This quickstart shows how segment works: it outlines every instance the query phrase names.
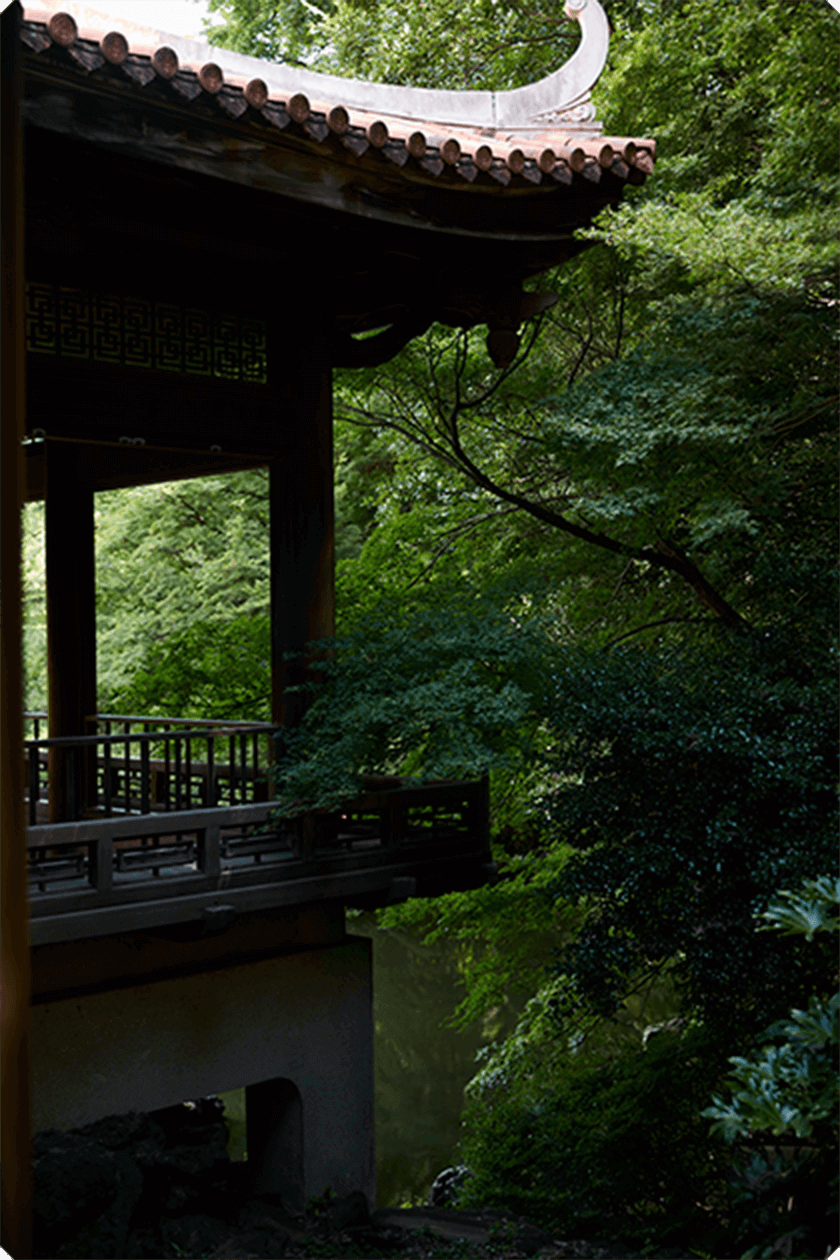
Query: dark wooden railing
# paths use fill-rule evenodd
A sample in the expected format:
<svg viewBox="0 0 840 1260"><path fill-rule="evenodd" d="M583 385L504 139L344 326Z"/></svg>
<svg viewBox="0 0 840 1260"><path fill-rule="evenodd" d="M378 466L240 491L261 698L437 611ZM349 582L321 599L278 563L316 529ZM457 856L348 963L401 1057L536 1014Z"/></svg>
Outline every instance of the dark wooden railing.
<svg viewBox="0 0 840 1260"><path fill-rule="evenodd" d="M33 944L150 928L197 920L210 924L218 915L321 900L341 900L350 905L372 894L399 900L415 893L418 873L432 873L439 892L483 881L490 866L488 782L443 782L366 792L339 811L311 813L290 819L279 817L272 802L81 820L30 827L27 836L30 911Z"/></svg>
<svg viewBox="0 0 840 1260"><path fill-rule="evenodd" d="M489 867L489 800L487 780L416 783L386 776L363 779L366 791L340 808L285 818L277 813L269 769L274 760L279 729L265 724L102 714L90 719L88 735L53 738L44 735L46 714L25 714L29 826L27 836L30 915L33 944L195 922L217 924L226 915L325 899L365 905L372 898L398 900L414 894L419 876L439 892L482 882Z"/></svg>
<svg viewBox="0 0 840 1260"><path fill-rule="evenodd" d="M84 817L127 815L259 802L274 795L267 770L273 762L277 729L270 724L103 714L87 719L88 735L42 738L46 713L25 713L25 734L26 773L29 826L44 822L72 821Z"/></svg>

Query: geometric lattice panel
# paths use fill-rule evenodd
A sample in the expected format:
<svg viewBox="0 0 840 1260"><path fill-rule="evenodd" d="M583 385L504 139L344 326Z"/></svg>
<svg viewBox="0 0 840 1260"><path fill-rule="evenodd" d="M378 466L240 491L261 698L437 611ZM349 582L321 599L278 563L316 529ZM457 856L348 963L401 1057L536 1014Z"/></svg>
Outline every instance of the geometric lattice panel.
<svg viewBox="0 0 840 1260"><path fill-rule="evenodd" d="M123 296L96 294L84 290L50 284L28 283L26 287L26 350L125 366L221 378L256 384L267 383L266 332L263 321L223 315L167 303L159 303Z"/></svg>

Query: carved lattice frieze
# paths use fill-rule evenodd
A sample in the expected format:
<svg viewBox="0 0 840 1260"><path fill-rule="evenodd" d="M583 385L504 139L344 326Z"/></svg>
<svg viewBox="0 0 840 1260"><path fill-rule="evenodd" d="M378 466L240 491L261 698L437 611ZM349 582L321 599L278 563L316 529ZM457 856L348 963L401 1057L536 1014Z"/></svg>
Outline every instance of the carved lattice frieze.
<svg viewBox="0 0 840 1260"><path fill-rule="evenodd" d="M89 293L85 290L30 282L26 287L26 347L29 352L57 355L129 367L207 376L264 385L267 380L266 335L264 322L123 296Z"/></svg>

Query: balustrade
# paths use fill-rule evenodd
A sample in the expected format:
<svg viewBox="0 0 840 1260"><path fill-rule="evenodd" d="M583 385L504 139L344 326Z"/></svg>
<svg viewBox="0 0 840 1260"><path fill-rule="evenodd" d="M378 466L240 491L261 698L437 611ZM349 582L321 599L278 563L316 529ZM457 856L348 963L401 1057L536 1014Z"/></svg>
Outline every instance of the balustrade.
<svg viewBox="0 0 840 1260"><path fill-rule="evenodd" d="M45 713L25 714L29 793L27 851L32 941L49 942L196 920L215 922L220 915L312 900L343 900L348 904L370 895L400 899L413 894L419 872L449 888L482 879L490 855L488 782L417 782L379 776L363 779L363 792L339 809L283 818L274 805L270 773L280 729L266 724L102 714L88 720L89 734L55 738L44 735ZM50 817L51 798L64 806L64 817Z"/></svg>
<svg viewBox="0 0 840 1260"><path fill-rule="evenodd" d="M25 713L26 780L29 825L73 820L82 817L106 817L253 803L270 799L273 793L268 770L273 761L278 728L264 723L103 714L87 719L87 735L52 737L42 735L48 716L42 712ZM59 805L50 810L51 798Z"/></svg>

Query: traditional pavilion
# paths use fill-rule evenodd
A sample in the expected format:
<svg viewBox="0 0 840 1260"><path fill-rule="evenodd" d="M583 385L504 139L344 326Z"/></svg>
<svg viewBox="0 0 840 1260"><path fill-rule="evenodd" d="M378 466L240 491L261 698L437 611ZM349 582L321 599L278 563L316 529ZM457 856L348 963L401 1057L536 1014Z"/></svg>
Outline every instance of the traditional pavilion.
<svg viewBox="0 0 840 1260"><path fill-rule="evenodd" d="M521 325L555 299L523 286L586 247L574 234L653 170L653 141L603 136L589 95L606 61L609 26L598 0L570 0L565 13L582 31L571 60L542 81L513 91L434 91L373 84L289 68L115 21L80 4L21 7L16 1L3 13L4 457L4 868L13 917L4 973L11 1004L18 1132L26 1107L22 853L27 852L31 927L32 1129L72 1127L117 1111L142 1110L245 1085L249 1102L249 1157L257 1186L299 1205L328 1184L375 1198L370 960L366 941L344 935L344 909L477 885L491 875L486 784L375 785L342 811L281 824L274 819L264 772L278 731L301 720L299 693L286 693L306 672L284 656L334 632L331 370L383 363L435 321L462 328L486 325L488 354L499 369L514 359ZM100 714L96 694L94 495L97 491L256 467L269 467L273 725ZM45 500L49 679L49 713L27 718L25 757L20 757L20 693L15 550L17 502ZM7 1197L22 1204L12 1146L4 1153ZM12 1212L9 1240L25 1238L25 1214ZM4 1112L4 1133L16 1124L11 1101Z"/></svg>

